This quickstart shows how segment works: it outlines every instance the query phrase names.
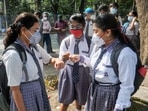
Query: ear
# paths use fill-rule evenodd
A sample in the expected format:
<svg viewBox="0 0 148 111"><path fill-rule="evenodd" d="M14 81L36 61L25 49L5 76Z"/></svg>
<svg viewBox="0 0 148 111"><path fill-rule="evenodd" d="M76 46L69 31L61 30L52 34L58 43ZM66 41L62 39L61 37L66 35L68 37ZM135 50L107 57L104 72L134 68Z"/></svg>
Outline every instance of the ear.
<svg viewBox="0 0 148 111"><path fill-rule="evenodd" d="M21 33L23 33L27 30L26 29L25 27L21 27Z"/></svg>
<svg viewBox="0 0 148 111"><path fill-rule="evenodd" d="M107 29L106 32L106 36L108 36L108 38L111 34L111 29Z"/></svg>

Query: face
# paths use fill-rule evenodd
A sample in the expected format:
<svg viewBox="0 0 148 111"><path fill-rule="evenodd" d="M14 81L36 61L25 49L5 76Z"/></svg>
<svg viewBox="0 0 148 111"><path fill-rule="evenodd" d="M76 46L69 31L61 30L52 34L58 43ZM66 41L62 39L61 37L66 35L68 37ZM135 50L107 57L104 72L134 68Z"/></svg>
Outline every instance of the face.
<svg viewBox="0 0 148 111"><path fill-rule="evenodd" d="M35 32L39 29L39 23L37 22L38 23L34 23L34 25L29 29L28 29L24 27L22 27L21 31L22 35L21 33L22 36L22 40L23 38L24 42L25 40L28 45L30 43L30 39Z"/></svg>
<svg viewBox="0 0 148 111"><path fill-rule="evenodd" d="M85 15L85 19L87 20L91 19L91 15L93 14L88 14L90 13L86 14Z"/></svg>
<svg viewBox="0 0 148 111"><path fill-rule="evenodd" d="M127 15L129 16L133 16L134 18L134 16L131 12Z"/></svg>
<svg viewBox="0 0 148 111"><path fill-rule="evenodd" d="M75 21L71 21L69 25L69 28L72 29L82 29L83 28L82 24L78 23Z"/></svg>
<svg viewBox="0 0 148 111"><path fill-rule="evenodd" d="M28 33L29 36L27 37L31 36L30 37L39 29L39 23L34 23L34 24L30 29L26 29L29 34Z"/></svg>
<svg viewBox="0 0 148 111"><path fill-rule="evenodd" d="M104 14L108 13L103 10L101 10L100 13L100 15Z"/></svg>
<svg viewBox="0 0 148 111"><path fill-rule="evenodd" d="M76 37L74 38L80 38L83 34L83 25L79 23L78 23L75 21L71 21L69 25L70 30L71 34L72 34Z"/></svg>
<svg viewBox="0 0 148 111"><path fill-rule="evenodd" d="M104 31L101 29L97 27L96 26L95 22L93 25L93 33L104 40L105 44L107 44L111 39L112 41L111 31L112 30L108 29L105 31Z"/></svg>

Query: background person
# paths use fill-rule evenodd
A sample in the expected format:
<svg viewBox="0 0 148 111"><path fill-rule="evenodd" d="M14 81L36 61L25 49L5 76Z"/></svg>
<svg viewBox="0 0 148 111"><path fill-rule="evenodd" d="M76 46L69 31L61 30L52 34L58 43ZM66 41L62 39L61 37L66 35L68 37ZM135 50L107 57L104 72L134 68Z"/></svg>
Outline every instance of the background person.
<svg viewBox="0 0 148 111"><path fill-rule="evenodd" d="M98 10L100 15L103 14L109 13L109 9L108 5L103 4L99 6Z"/></svg>
<svg viewBox="0 0 148 111"><path fill-rule="evenodd" d="M37 18L39 20L39 24L40 26L36 34L34 35L37 36L36 39L36 43L39 43L43 48L43 41L42 32L43 26L42 17L42 13L39 11L35 11L34 14Z"/></svg>
<svg viewBox="0 0 148 111"><path fill-rule="evenodd" d="M93 32L92 26L93 24L93 19L91 18L94 13L94 10L93 9L88 7L89 8L86 8L84 12L85 16L85 21L86 23L84 31L86 37L90 39L92 38Z"/></svg>
<svg viewBox="0 0 148 111"><path fill-rule="evenodd" d="M50 36L50 32L52 28L50 22L48 20L48 14L49 13L45 12L43 14L43 20L42 18L43 26L42 32L43 40L43 47L46 41L46 45L47 53L55 53L52 48L51 37Z"/></svg>
<svg viewBox="0 0 148 111"><path fill-rule="evenodd" d="M57 32L57 40L59 47L61 43L61 42L66 36L68 28L68 26L67 22L63 20L62 15L58 15L58 19L55 23L54 26L54 30L58 31Z"/></svg>
<svg viewBox="0 0 148 111"><path fill-rule="evenodd" d="M42 74L43 74L43 63L46 64L53 64L57 69L62 68L63 68L64 64L63 61L62 61L57 58L53 58L38 44L33 44L31 40L30 39L34 33L38 30L39 26L39 24L38 20L34 15L24 12L17 16L13 24L8 28L5 39L4 40L4 44L5 50L10 45L15 42L15 43L20 45L20 47L24 48L27 56L27 61L25 66L27 70L28 74L28 78L26 81L26 75L24 71L22 70L23 64L18 53L14 50L8 50L2 57L3 61L5 65L8 79L8 86L10 86L10 93L11 97L10 111L35 111L33 110L40 111L51 111L49 102L46 91Z"/></svg>
<svg viewBox="0 0 148 111"><path fill-rule="evenodd" d="M110 13L114 15L117 21L119 26L121 27L122 25L122 21L121 17L118 13L118 9L119 7L118 3L114 2L110 4Z"/></svg>
<svg viewBox="0 0 148 111"><path fill-rule="evenodd" d="M134 46L136 48L137 52L140 52L140 43L139 32L139 28L138 15L136 11L130 11L128 15L128 22L126 22L123 26L123 30L125 30L124 34L125 32L125 34Z"/></svg>

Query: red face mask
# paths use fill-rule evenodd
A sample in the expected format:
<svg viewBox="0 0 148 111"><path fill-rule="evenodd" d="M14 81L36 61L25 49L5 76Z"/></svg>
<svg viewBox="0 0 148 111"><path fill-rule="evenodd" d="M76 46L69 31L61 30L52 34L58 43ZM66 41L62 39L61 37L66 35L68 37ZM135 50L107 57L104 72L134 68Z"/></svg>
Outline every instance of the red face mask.
<svg viewBox="0 0 148 111"><path fill-rule="evenodd" d="M83 34L82 29L72 29L70 30L71 34L73 34L75 37L76 38L82 37L80 36Z"/></svg>

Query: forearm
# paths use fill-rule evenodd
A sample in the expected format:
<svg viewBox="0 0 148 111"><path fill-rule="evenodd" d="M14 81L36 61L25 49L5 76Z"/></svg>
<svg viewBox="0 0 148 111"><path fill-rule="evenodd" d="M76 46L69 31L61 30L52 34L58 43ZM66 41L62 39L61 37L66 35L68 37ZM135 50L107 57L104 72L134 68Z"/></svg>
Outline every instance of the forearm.
<svg viewBox="0 0 148 111"><path fill-rule="evenodd" d="M19 86L14 86L16 87L10 87L12 92L12 96L16 105L16 106L18 110L19 111L26 111L26 108L24 102L23 97L21 93L20 88Z"/></svg>

